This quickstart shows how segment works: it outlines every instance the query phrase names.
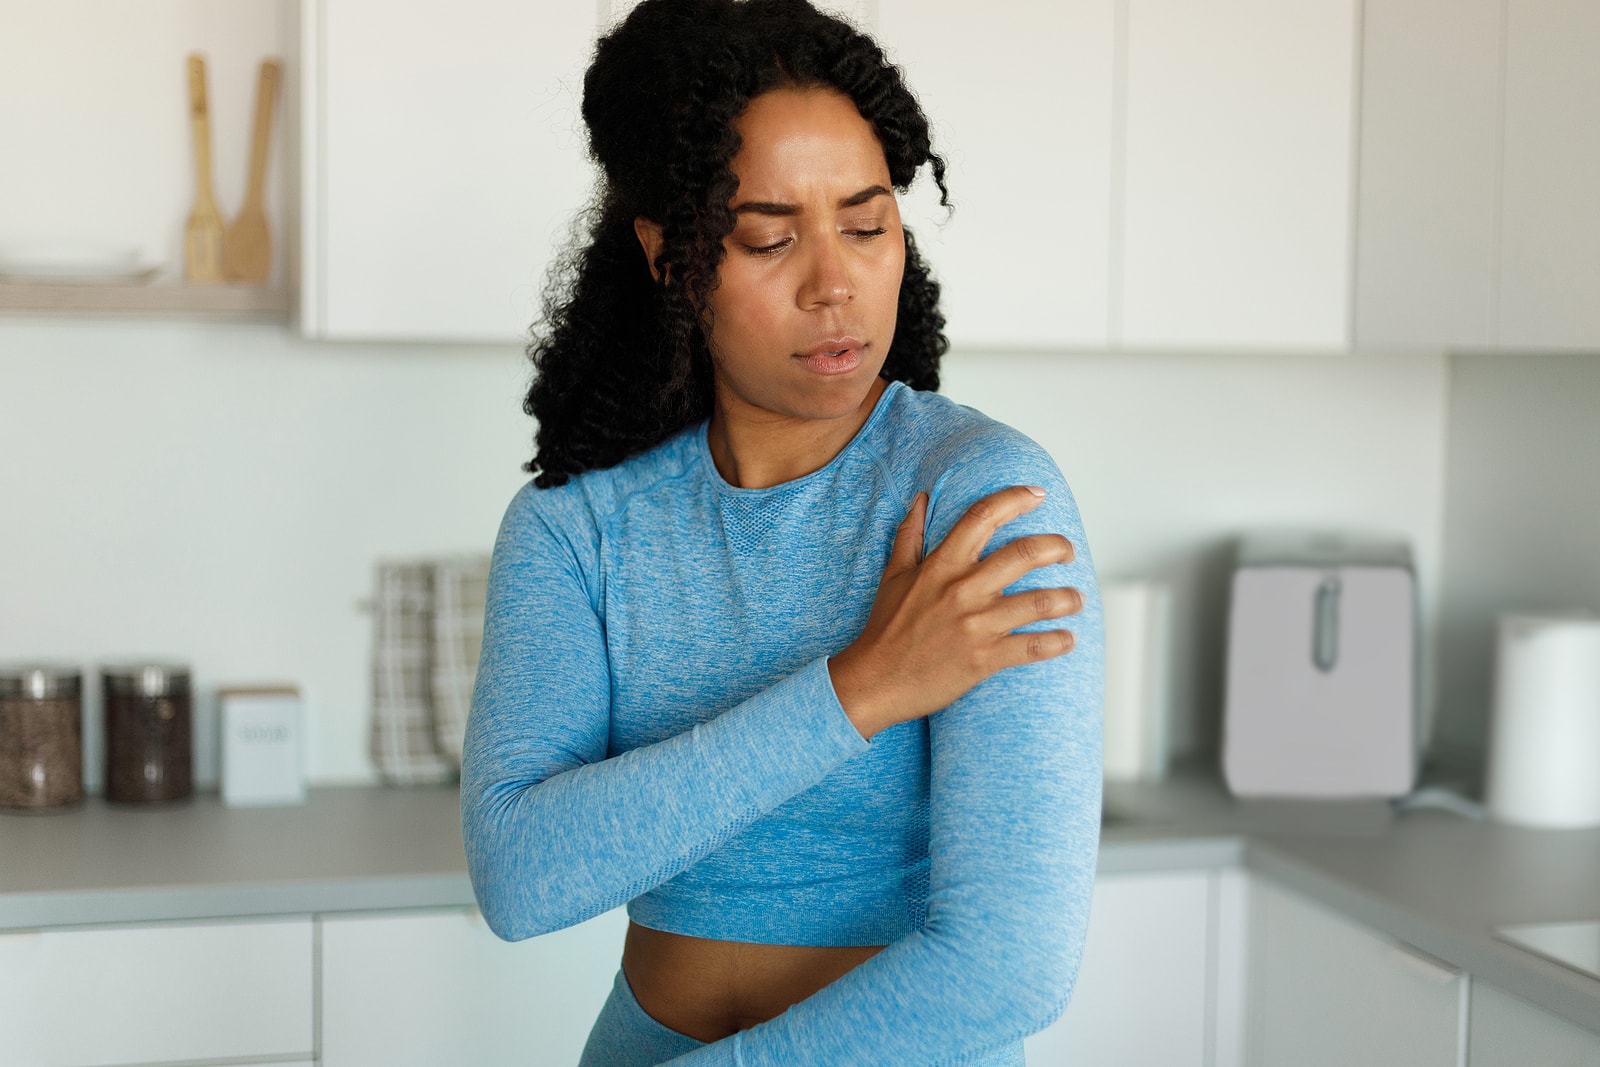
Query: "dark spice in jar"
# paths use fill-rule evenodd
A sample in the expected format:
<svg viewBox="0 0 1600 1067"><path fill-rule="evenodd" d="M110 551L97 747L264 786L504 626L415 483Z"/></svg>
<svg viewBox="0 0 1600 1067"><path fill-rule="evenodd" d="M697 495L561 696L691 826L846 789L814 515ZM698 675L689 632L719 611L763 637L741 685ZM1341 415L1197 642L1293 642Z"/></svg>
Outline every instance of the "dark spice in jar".
<svg viewBox="0 0 1600 1067"><path fill-rule="evenodd" d="M103 671L105 710L106 767L105 796L108 801L124 803L149 803L184 799L192 795L192 706L188 668L157 664L142 664L130 667L108 668Z"/></svg>
<svg viewBox="0 0 1600 1067"><path fill-rule="evenodd" d="M44 811L74 807L83 801L81 674L74 668L34 664L0 669L0 808L18 811Z"/></svg>

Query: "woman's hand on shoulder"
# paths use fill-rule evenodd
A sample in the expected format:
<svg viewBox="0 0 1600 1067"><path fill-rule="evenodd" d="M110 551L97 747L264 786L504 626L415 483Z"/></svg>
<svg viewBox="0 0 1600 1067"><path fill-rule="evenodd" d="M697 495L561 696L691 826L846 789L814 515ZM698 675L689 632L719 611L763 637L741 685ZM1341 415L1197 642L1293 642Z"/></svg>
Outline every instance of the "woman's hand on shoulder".
<svg viewBox="0 0 1600 1067"><path fill-rule="evenodd" d="M1067 629L1012 633L1019 627L1076 613L1084 606L1081 594L1071 587L1043 588L1007 595L1003 591L1033 569L1074 560L1074 547L1066 537L1051 533L1020 537L982 559L981 552L1000 527L1036 507L1044 499L1044 489L1016 485L980 499L959 519L941 544L924 558L923 534L929 497L920 492L898 530L867 624L857 640L828 661L835 693L858 731L867 739L884 728L938 711L1002 668L1065 655L1073 646L1073 636Z"/></svg>

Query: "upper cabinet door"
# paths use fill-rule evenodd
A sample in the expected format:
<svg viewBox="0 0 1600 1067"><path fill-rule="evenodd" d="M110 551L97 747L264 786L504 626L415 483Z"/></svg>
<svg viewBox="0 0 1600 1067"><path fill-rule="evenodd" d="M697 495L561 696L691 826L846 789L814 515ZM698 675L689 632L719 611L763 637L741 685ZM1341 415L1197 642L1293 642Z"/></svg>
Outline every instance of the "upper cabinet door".
<svg viewBox="0 0 1600 1067"><path fill-rule="evenodd" d="M1120 310L1120 342L1123 347L1344 350L1349 340L1356 32L1356 0L1127 0L1126 116Z"/></svg>
<svg viewBox="0 0 1600 1067"><path fill-rule="evenodd" d="M934 148L946 158L954 213L947 218L926 169L900 209L942 288L941 302L952 344L962 349L1107 347L1111 241L1114 0L1035 0L995 6L963 0L879 0L878 38L905 75L932 123Z"/></svg>
<svg viewBox="0 0 1600 1067"><path fill-rule="evenodd" d="M320 339L522 341L538 312L545 272L592 180L578 112L582 73L598 29L595 0L529 3L522 0L303 0L303 45L308 88L303 156L306 194L301 330Z"/></svg>
<svg viewBox="0 0 1600 1067"><path fill-rule="evenodd" d="M1412 346L1435 348L1490 345L1494 340L1495 219L1497 211L1503 0L1365 0L1362 17L1363 53L1356 291L1356 344L1363 347Z"/></svg>
<svg viewBox="0 0 1600 1067"><path fill-rule="evenodd" d="M1502 186L1499 342L1502 348L1600 347L1600 67L1595 46L1600 40L1600 5L1591 0L1507 0L1503 159Z"/></svg>

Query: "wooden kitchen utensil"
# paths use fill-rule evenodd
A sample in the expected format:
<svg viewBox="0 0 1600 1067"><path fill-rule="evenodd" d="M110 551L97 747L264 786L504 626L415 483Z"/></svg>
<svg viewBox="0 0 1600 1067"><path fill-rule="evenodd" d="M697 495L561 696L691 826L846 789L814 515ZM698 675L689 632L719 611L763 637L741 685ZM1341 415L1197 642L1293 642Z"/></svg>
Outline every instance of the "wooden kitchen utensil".
<svg viewBox="0 0 1600 1067"><path fill-rule="evenodd" d="M250 163L248 193L239 213L227 228L223 244L225 273L228 279L260 284L267 281L271 263L271 244L270 233L263 207L263 195L269 150L274 103L281 69L279 60L267 59L262 62L259 74Z"/></svg>
<svg viewBox="0 0 1600 1067"><path fill-rule="evenodd" d="M210 283L223 281L223 220L213 195L205 59L200 54L188 56L188 73L190 108L196 167L196 189L195 200L185 228L185 277L189 282Z"/></svg>

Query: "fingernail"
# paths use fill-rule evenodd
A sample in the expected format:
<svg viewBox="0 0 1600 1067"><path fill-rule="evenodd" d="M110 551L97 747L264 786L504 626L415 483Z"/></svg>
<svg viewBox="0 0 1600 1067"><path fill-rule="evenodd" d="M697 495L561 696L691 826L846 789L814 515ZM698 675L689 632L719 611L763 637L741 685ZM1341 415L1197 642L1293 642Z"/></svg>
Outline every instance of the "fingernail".
<svg viewBox="0 0 1600 1067"><path fill-rule="evenodd" d="M1027 486L1028 491L1037 497L1043 497L1047 494L1044 488L1037 486Z"/></svg>

